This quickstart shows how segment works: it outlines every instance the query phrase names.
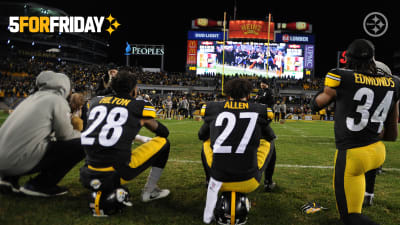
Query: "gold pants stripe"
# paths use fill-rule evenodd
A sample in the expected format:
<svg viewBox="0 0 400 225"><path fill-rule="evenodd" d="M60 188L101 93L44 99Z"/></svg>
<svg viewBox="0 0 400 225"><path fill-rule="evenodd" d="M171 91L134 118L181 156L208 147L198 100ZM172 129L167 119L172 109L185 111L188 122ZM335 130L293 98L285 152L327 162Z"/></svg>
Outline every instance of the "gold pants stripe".
<svg viewBox="0 0 400 225"><path fill-rule="evenodd" d="M156 137L152 138L149 142L143 144L132 150L131 155L131 159L129 165L132 168L137 168L146 162L152 157L159 152L166 143L167 142L166 138L160 137Z"/></svg>

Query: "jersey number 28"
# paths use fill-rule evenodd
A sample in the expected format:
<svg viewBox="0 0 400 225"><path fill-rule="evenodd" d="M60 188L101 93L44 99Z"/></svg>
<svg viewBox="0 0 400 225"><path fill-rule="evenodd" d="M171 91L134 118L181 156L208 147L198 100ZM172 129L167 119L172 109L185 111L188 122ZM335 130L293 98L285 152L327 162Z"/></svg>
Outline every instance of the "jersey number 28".
<svg viewBox="0 0 400 225"><path fill-rule="evenodd" d="M116 107L111 110L107 113L107 107L100 105L95 107L91 110L89 115L88 120L94 120L91 124L81 135L81 141L82 145L93 145L96 138L92 137L88 137L99 125L103 123L104 119L106 119L105 123L102 127L99 133L98 137L98 141L101 146L108 147L112 146L117 143L121 136L123 131L122 125L124 125L128 118L128 109L121 107ZM110 130L112 132L110 135Z"/></svg>

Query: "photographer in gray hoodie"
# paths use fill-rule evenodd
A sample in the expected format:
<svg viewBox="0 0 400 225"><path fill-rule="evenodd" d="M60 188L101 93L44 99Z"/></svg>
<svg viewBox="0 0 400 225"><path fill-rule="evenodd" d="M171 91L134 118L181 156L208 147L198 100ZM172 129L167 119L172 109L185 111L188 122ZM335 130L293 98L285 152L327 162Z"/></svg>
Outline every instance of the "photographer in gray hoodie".
<svg viewBox="0 0 400 225"><path fill-rule="evenodd" d="M36 80L36 84L38 91L31 95L20 104L5 121L0 128L0 190L4 191L21 192L28 195L48 197L66 194L68 189L56 185L74 166L84 158L84 152L80 142L80 132L73 129L71 122L71 113L67 98L71 93L71 87L70 80L65 74L57 73L50 71L43 71L38 76ZM21 176L35 173L40 173L24 185L20 189L18 181Z"/></svg>

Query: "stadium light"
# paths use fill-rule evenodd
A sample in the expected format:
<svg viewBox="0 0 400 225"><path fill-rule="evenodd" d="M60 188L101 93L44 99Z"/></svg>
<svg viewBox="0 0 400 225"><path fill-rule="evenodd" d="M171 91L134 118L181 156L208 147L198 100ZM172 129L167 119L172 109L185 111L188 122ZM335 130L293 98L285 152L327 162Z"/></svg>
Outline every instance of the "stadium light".
<svg viewBox="0 0 400 225"><path fill-rule="evenodd" d="M32 40L32 46L36 45L35 44L34 40L33 42Z"/></svg>
<svg viewBox="0 0 400 225"><path fill-rule="evenodd" d="M62 51L58 48L49 48L51 49L47 49L46 52L58 53Z"/></svg>
<svg viewBox="0 0 400 225"><path fill-rule="evenodd" d="M8 39L7 42L7 44L10 44L10 39Z"/></svg>

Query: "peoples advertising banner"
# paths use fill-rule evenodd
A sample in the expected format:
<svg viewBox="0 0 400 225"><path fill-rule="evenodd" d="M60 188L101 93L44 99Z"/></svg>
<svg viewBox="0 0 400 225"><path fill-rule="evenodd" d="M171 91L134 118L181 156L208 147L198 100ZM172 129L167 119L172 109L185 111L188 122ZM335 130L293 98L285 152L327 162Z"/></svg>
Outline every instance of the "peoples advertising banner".
<svg viewBox="0 0 400 225"><path fill-rule="evenodd" d="M274 23L272 22L270 23L269 30L269 38L268 35L268 22L255 20L231 20L229 23L229 39L253 39L274 40Z"/></svg>

